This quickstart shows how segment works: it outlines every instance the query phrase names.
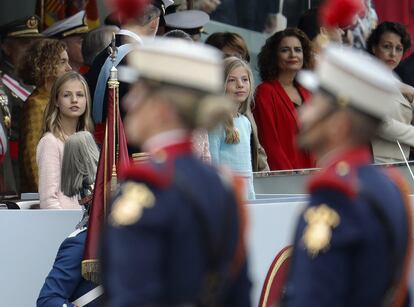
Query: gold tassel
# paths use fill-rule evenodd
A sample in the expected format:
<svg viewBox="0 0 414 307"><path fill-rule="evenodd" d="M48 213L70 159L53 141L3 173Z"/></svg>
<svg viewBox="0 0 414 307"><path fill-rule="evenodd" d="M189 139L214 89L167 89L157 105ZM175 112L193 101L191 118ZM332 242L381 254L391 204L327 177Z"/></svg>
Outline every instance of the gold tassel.
<svg viewBox="0 0 414 307"><path fill-rule="evenodd" d="M116 190L117 186L117 175L116 168L115 164L113 164L111 180L111 192L114 192Z"/></svg>
<svg viewBox="0 0 414 307"><path fill-rule="evenodd" d="M82 263L82 275L84 279L91 281L97 284L101 284L100 271L100 265L99 260L95 259L91 259L93 260L83 260Z"/></svg>

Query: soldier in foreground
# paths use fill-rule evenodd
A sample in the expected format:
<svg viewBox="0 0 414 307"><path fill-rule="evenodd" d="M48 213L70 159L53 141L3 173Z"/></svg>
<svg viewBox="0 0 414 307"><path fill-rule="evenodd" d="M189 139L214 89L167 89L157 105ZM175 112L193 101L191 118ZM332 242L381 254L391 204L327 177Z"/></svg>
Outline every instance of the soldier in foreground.
<svg viewBox="0 0 414 307"><path fill-rule="evenodd" d="M247 276L244 237L244 211L233 190L234 181L231 177L219 173L212 167L204 164L192 154L191 131L196 128L209 128L222 119L228 117L231 104L219 95L223 87L222 54L212 48L183 40L173 40L164 38L145 43L129 56L129 65L127 73L120 71L120 79L133 83L123 104L126 110L125 125L128 143L142 147L151 157L148 162L131 166L118 175L123 181L113 202L103 243L103 279L108 306L250 306L250 282Z"/></svg>
<svg viewBox="0 0 414 307"><path fill-rule="evenodd" d="M315 93L310 104L303 109L300 117L302 124L299 140L301 146L312 151L319 160L322 170L311 179L308 186L310 197L309 204L299 221L296 234L291 269L286 288L283 306L331 307L336 306L402 306L407 298L407 286L412 239L410 206L404 184L396 173L368 165L372 160L369 143L387 113L387 108L392 102L392 95L398 93L397 82L389 70L373 58L351 49L329 46L324 53L315 74L303 74L301 79L303 84L313 89Z"/></svg>

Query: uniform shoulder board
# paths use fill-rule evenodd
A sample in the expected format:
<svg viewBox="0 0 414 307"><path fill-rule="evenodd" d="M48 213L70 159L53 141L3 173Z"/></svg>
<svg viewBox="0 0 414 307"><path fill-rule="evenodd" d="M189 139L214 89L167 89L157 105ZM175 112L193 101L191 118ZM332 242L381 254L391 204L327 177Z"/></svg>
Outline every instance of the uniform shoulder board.
<svg viewBox="0 0 414 307"><path fill-rule="evenodd" d="M77 229L68 236L68 238L71 238L75 237L82 232L88 229L86 228L88 227L84 227Z"/></svg>
<svg viewBox="0 0 414 307"><path fill-rule="evenodd" d="M170 185L172 179L171 176L166 175L166 172L161 172L157 170L149 163L141 163L137 165L130 165L125 168L121 168L119 174L120 179L125 181L129 180L147 183L160 188L166 187Z"/></svg>
<svg viewBox="0 0 414 307"><path fill-rule="evenodd" d="M356 197L358 193L358 182L357 178L356 173L347 162L341 161L330 167L323 170L311 179L308 184L308 189L310 193L311 193L319 189L324 189L324 188L336 190L344 194L350 198Z"/></svg>

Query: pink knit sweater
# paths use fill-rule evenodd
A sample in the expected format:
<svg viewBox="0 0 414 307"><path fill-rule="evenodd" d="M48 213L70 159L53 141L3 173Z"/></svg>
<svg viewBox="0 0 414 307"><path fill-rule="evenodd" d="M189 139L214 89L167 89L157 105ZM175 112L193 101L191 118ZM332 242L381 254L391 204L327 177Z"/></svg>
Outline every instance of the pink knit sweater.
<svg viewBox="0 0 414 307"><path fill-rule="evenodd" d="M39 181L39 186L40 208L45 209L81 209L76 197L70 198L66 196L62 193L60 185L61 177L61 171L63 156L64 144L61 140L57 138L51 133L46 133L40 140L37 146L36 159L38 167Z"/></svg>

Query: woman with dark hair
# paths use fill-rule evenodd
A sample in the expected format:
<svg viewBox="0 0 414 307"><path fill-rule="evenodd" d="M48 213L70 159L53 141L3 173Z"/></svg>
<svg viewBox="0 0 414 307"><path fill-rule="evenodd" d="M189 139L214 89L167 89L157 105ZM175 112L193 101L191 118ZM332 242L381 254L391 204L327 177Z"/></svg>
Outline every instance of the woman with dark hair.
<svg viewBox="0 0 414 307"><path fill-rule="evenodd" d="M405 26L397 22L383 22L377 26L377 28L373 30L367 40L367 51L384 62L393 70L397 67L402 58L404 52L411 47L411 40L410 35L407 31ZM394 51L391 47L393 42L395 49Z"/></svg>
<svg viewBox="0 0 414 307"><path fill-rule="evenodd" d="M259 139L267 154L270 170L279 170L309 168L315 165L308 153L300 151L296 143L296 136L298 132L299 125L297 117L297 109L309 99L310 93L295 81L297 73L303 68L313 68L313 57L310 41L301 30L294 28L290 28L277 32L267 40L258 56L258 67L263 82L256 88L256 105L253 111L258 128Z"/></svg>
<svg viewBox="0 0 414 307"><path fill-rule="evenodd" d="M412 126L413 118L413 105L412 88L405 84L401 83L401 94L395 97L394 102L394 108L388 112L389 116L378 137L372 141L373 152L375 161L384 163L389 162L398 162L404 160L404 156L408 159L410 152L410 147L414 145L414 127ZM402 24L395 22L383 22L372 32L367 41L367 51L376 57L389 67L390 70L394 70L399 64L405 51L411 47L411 39L406 29ZM399 142L403 151L404 155L400 151L397 141Z"/></svg>
<svg viewBox="0 0 414 307"><path fill-rule="evenodd" d="M217 32L212 34L206 39L205 43L214 47L222 51L225 57L234 56L242 59L247 62L251 61L248 48L246 43L242 36L236 33L230 32Z"/></svg>

